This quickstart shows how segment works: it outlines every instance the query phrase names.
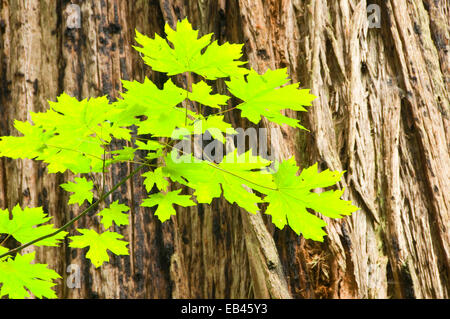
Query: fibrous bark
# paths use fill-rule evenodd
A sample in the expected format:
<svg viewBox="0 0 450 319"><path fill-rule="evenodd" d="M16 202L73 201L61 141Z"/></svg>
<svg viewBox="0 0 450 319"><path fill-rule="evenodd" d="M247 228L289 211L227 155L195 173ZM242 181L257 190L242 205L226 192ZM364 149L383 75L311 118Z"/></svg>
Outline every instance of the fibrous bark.
<svg viewBox="0 0 450 319"><path fill-rule="evenodd" d="M311 242L295 235L290 229L276 230L267 216L249 214L221 200L215 200L212 205L180 210L170 221L161 224L150 209L139 206L146 193L139 176L130 181L110 200L119 200L131 207L129 228L117 227L130 242L130 257L112 257L111 263L96 271L84 257L84 252L66 247L38 249L39 259L65 276L57 288L60 297L71 298L253 298L411 298L449 298L449 191L450 187L449 130L449 7L447 1L414 0L408 1L243 0L77 1L0 0L0 135L18 134L12 129L13 119L30 119L30 112L46 110L48 100L53 100L64 91L80 99L107 94L113 101L122 89L120 79L142 81L146 75L159 84L166 78L146 67L133 49L135 29L150 36L163 33L164 22L174 27L177 20L186 17L203 34L213 32L218 42L244 43L245 58L256 71L286 67L291 77L318 97L307 113L299 115L310 132L302 132L264 122L261 126L274 128L271 150L277 159L294 156L302 167L318 162L321 169L347 170L341 186L346 188L345 196L362 209L343 220L329 220L325 243ZM13 161L2 157L0 168L0 208L11 208L16 204L45 207L56 225L61 225L83 209L67 207L67 195L58 187L69 175L46 175L44 166L25 160ZM69 289L65 283L69 264L81 266L82 280L81 289ZM70 28L68 6L77 3L81 9L81 28ZM372 4L380 6L380 28L369 27L367 7ZM131 172L133 164L113 170L107 179L109 187ZM227 119L237 126L250 126L235 112L230 112ZM101 227L94 217L79 222L77 227ZM224 81L217 81L216 91L225 92Z"/></svg>

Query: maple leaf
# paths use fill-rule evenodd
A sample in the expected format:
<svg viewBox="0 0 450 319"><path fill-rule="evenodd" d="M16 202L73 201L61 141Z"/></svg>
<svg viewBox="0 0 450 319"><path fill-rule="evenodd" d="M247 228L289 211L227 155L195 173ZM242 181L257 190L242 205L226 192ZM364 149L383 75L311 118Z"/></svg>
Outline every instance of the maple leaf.
<svg viewBox="0 0 450 319"><path fill-rule="evenodd" d="M275 187L270 174L264 174L263 171L270 162L259 157L251 156L251 150L240 155L235 151L225 156L221 163L217 164L205 161L196 160L190 155L182 155L175 161L176 156L174 152L165 158L166 165L163 169L164 173L171 178L174 182L178 182L195 189L194 195L196 196L199 203L211 203L212 199L223 195L226 200L231 203L236 203L243 208L252 213L256 213L258 209L257 203L263 202L258 196L248 190L250 188L257 190L268 187Z"/></svg>
<svg viewBox="0 0 450 319"><path fill-rule="evenodd" d="M133 161L134 157L135 157L135 153L137 149L130 147L125 146L123 149L116 150L109 152L110 154L114 155L112 160L109 160L105 161L109 164L110 163Z"/></svg>
<svg viewBox="0 0 450 319"><path fill-rule="evenodd" d="M163 151L164 150L160 149L155 152L153 152L147 153L146 157L144 157L148 160L151 160L159 158L163 156Z"/></svg>
<svg viewBox="0 0 450 319"><path fill-rule="evenodd" d="M44 213L42 207L30 208L26 207L22 210L20 206L16 205L12 211L12 219L9 219L9 214L8 210L0 210L0 234L8 234L21 243L26 243L49 234L56 230L53 224L41 225L52 219ZM37 242L33 245L40 246L58 246L60 242L67 234L67 232L61 232L54 236Z"/></svg>
<svg viewBox="0 0 450 319"><path fill-rule="evenodd" d="M169 184L169 183L164 177L162 167L157 167L154 171L150 171L143 174L141 176L145 178L144 184L148 192L151 192L152 188L156 183L157 188L162 191L166 191Z"/></svg>
<svg viewBox="0 0 450 319"><path fill-rule="evenodd" d="M60 185L63 189L69 192L75 193L71 195L68 203L73 204L77 203L80 205L82 205L86 199L90 204L93 199L93 195L92 190L94 186L93 181L87 181L85 177L79 178L81 177L75 177L75 183L71 182L66 183Z"/></svg>
<svg viewBox="0 0 450 319"><path fill-rule="evenodd" d="M134 119L126 124L138 126L138 134L151 134L157 137L171 137L175 129L185 127L191 124L193 119L197 118L197 114L191 111L177 106L186 99L188 92L174 85L172 81L168 80L164 85L163 89L159 89L153 82L146 78L143 83L135 81L131 82L127 81L123 81L124 88L128 91L122 94L123 99L118 108L122 110L113 120L124 122L123 118ZM145 120L134 120L139 116L146 116Z"/></svg>
<svg viewBox="0 0 450 319"><path fill-rule="evenodd" d="M270 204L265 213L272 216L272 222L281 230L287 223L299 236L300 232L307 239L312 239L318 241L323 241L323 236L327 234L321 229L326 225L325 221L307 211L308 207L325 216L333 218L340 218L344 215L349 215L359 209L351 204L351 202L340 199L344 190L330 191L319 193L310 192L315 188L323 188L331 186L340 181L344 172L333 172L328 170L318 173L316 164L304 170L297 176L298 167L296 165L295 158L290 159L282 162L278 166L278 170L273 175L277 190L262 190L267 196L263 199Z"/></svg>
<svg viewBox="0 0 450 319"><path fill-rule="evenodd" d="M229 98L228 96L217 94L211 94L212 88L208 84L203 81L198 82L192 85L192 92L189 92L188 97L191 101L195 101L207 106L220 109L220 105L226 105Z"/></svg>
<svg viewBox="0 0 450 319"><path fill-rule="evenodd" d="M173 181L190 187L197 190L194 194L196 196L199 203L211 203L212 199L221 196L222 191L220 187L220 181L215 176L215 172L213 167L209 166L207 162L195 158L191 155L185 154L178 157L175 150L165 157L165 166L162 167L164 175L168 177Z"/></svg>
<svg viewBox="0 0 450 319"><path fill-rule="evenodd" d="M17 136L6 136L0 137L0 156L6 156L14 159L23 158L34 159L40 155L45 147L47 142L53 134L52 132L46 132L42 126L35 126L28 122L24 122L16 120L14 122L14 126L23 136L15 137Z"/></svg>
<svg viewBox="0 0 450 319"><path fill-rule="evenodd" d="M142 135L146 134L150 134L155 137L172 137L177 128L182 128L188 126L193 122L188 118L186 118L186 113L191 116L196 116L194 112L180 108L173 108L172 110L162 113L159 117L153 116L149 117L145 120L138 123L138 134Z"/></svg>
<svg viewBox="0 0 450 319"><path fill-rule="evenodd" d="M129 211L129 207L124 204L119 204L119 201L117 200L110 205L109 208L104 208L100 213L99 211L98 216L102 217L101 222L106 229L112 226L113 222L118 226L125 225L129 225L128 215L124 213Z"/></svg>
<svg viewBox="0 0 450 319"><path fill-rule="evenodd" d="M0 298L7 295L12 299L22 299L30 297L29 291L38 298L56 298L56 294L51 288L56 285L53 281L55 279L61 278L55 271L48 269L46 264L31 263L35 256L35 252L23 255L17 254L15 258L9 257L0 261Z"/></svg>
<svg viewBox="0 0 450 319"><path fill-rule="evenodd" d="M122 80L123 87L127 91L121 94L124 100L121 100L118 107L122 111L117 116L122 118L122 120L131 118L143 115L148 116L152 116L156 111L158 115L171 109L182 102L186 98L187 92L174 84L171 79L165 82L163 88L160 89L149 79L145 77L144 82ZM126 124L134 124L133 120L132 122Z"/></svg>
<svg viewBox="0 0 450 319"><path fill-rule="evenodd" d="M112 136L117 139L122 139L128 141L132 140L131 139L131 134L129 129L122 127L115 123L108 122L104 122L100 124L99 123L100 129L96 128L96 133L100 139L110 143L111 139L111 135ZM118 112L117 108L116 110L112 110L111 113L115 114L119 113Z"/></svg>
<svg viewBox="0 0 450 319"><path fill-rule="evenodd" d="M158 205L155 214L159 218L161 222L163 222L169 219L171 215L177 214L172 204L176 204L184 207L196 205L190 198L190 195L179 195L181 189L178 190L172 191L165 194L163 193L158 193L150 195L149 197L142 202L141 206L146 207L152 207Z"/></svg>
<svg viewBox="0 0 450 319"><path fill-rule="evenodd" d="M86 258L90 259L93 265L97 268L101 266L105 262L109 262L108 250L117 255L130 255L127 247L128 242L121 240L123 236L114 232L106 231L100 234L91 229L76 229L83 235L68 237L73 241L69 243L69 247L76 248L81 248L90 247L86 255Z"/></svg>
<svg viewBox="0 0 450 319"><path fill-rule="evenodd" d="M213 80L219 78L240 75L248 73L247 69L239 67L247 62L238 61L242 55L242 44L235 44L225 43L221 46L215 41L211 43L212 34L208 34L198 38L198 31L193 29L187 19L178 22L176 26L176 31L171 28L167 23L165 26L165 32L167 35L167 40L172 43L173 48L170 47L167 41L156 34L154 39L150 39L136 30L136 41L143 47L133 47L143 54L143 59L153 70L166 73L170 76L186 72L194 72L208 79Z"/></svg>
<svg viewBox="0 0 450 319"><path fill-rule="evenodd" d="M241 207L252 213L258 213L258 208L257 203L262 202L260 197L249 191L249 188L259 191L263 188L275 188L271 176L264 170L270 163L270 162L258 156L252 156L252 149L245 153L238 155L237 149L228 154L223 158L222 162L218 164L219 170L216 170L216 174L221 180L224 198L231 203L236 203Z"/></svg>
<svg viewBox="0 0 450 319"><path fill-rule="evenodd" d="M311 105L312 100L316 98L314 95L309 94L309 90L298 90L299 83L282 86L290 81L287 74L287 69L272 70L268 69L262 76L252 69L245 80L244 76L238 77L233 77L230 81L226 81L227 87L232 94L244 101L236 107L242 111L242 116L247 118L252 122L256 124L260 122L262 116L266 117L268 120L281 125L286 124L290 126L305 129L300 125L298 120L287 117L281 114L280 110L289 109L297 111L307 111L303 106Z"/></svg>
<svg viewBox="0 0 450 319"><path fill-rule="evenodd" d="M236 130L232 126L231 124L224 121L224 115L212 115L205 117L200 115L198 119L193 122L192 128L188 128L190 132L196 134L202 134L208 131L213 138L225 143L225 138L223 134L224 132L228 135L237 134Z"/></svg>
<svg viewBox="0 0 450 319"><path fill-rule="evenodd" d="M120 127L110 122L110 117L117 113L117 104L111 105L105 96L96 98L92 98L80 101L66 94L62 94L58 98L56 102L49 101L50 109L44 113L32 113L31 116L34 123L54 132L54 135L46 141L47 148L44 149L37 159L42 160L49 164L48 169L50 173L63 172L68 169L75 173L101 172L103 167L103 161L102 157L104 152L103 144L111 142L112 137L130 139L130 134L128 129Z"/></svg>
<svg viewBox="0 0 450 319"><path fill-rule="evenodd" d="M160 150L164 148L164 145L163 145L156 141L150 140L146 141L145 143L138 140L135 143L138 149L143 150L151 151L155 151Z"/></svg>
<svg viewBox="0 0 450 319"><path fill-rule="evenodd" d="M45 112L31 113L32 124L28 122L15 121L15 128L24 135L0 137L0 156L7 156L13 158L29 158L43 161L48 164L48 173L64 172L68 169L75 173L101 172L103 167L104 144L111 142L112 137L121 139L130 140L130 130L111 122L111 118L117 115L119 111L117 104L110 104L106 97L93 98L80 101L64 93L58 97L56 102L49 101L50 108Z"/></svg>
<svg viewBox="0 0 450 319"><path fill-rule="evenodd" d="M135 144L139 150L149 151L146 156L145 158L149 160L152 160L160 157L163 155L163 151L164 145L163 145L156 141L150 140L146 141L146 143L136 140Z"/></svg>

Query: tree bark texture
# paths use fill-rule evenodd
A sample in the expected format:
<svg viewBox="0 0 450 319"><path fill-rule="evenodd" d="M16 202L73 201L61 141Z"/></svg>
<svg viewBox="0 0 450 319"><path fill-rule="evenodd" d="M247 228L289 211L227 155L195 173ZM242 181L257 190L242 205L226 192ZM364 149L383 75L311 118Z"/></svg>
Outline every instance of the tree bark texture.
<svg viewBox="0 0 450 319"><path fill-rule="evenodd" d="M345 187L345 198L362 208L352 216L329 221L325 243L312 242L295 235L290 229L276 230L267 216L252 215L221 200L214 200L213 204L178 210L177 216L162 225L153 214L154 210L138 206L146 194L139 176L130 181L110 200L119 200L131 207L129 228L117 227L130 243L130 257L111 257L111 263L96 270L84 257L84 251L66 247L37 249L39 260L48 264L64 277L57 286L58 296L66 298L449 298L449 221L450 159L449 90L450 86L449 35L450 8L447 0L326 1L322 0L148 0L126 1L0 0L0 135L17 134L13 128L13 119L30 120L30 112L43 111L48 107L47 100L53 100L64 91L80 99L105 95L115 99L122 88L120 79L142 81L145 76L160 84L166 77L148 69L133 49L135 29L151 37L156 33L163 34L164 23L174 24L185 16L203 34L213 32L218 42L244 43L245 58L256 71L286 67L291 77L318 97L301 120L311 132L303 132L265 122L261 125L277 129L272 141L274 155L280 159L295 155L302 168L318 161L320 169L347 170L340 187ZM11 208L19 202L22 206L42 206L59 226L79 213L82 208L67 207L68 196L59 186L69 175L47 175L44 166L28 160L13 160L2 158L0 162L0 208ZM82 276L81 289L69 289L65 283L69 264L80 265ZM381 28L369 28L367 9L372 3L380 7ZM81 7L81 28L68 28L70 3ZM134 164L113 170L108 176L109 187L130 173ZM101 228L96 218L84 218L76 226ZM228 119L236 126L249 126L237 113L228 113ZM224 81L217 81L216 91L225 92Z"/></svg>

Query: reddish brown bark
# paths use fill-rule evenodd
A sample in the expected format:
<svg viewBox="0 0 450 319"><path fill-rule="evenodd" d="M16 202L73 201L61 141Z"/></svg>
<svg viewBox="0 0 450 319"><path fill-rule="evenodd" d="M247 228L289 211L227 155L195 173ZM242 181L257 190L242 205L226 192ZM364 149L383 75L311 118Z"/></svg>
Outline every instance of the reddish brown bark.
<svg viewBox="0 0 450 319"><path fill-rule="evenodd" d="M146 67L132 48L135 28L147 35L162 34L165 21L171 25L186 16L202 34L214 32L219 42L245 43L245 56L250 66L263 73L267 68L287 67L290 75L318 97L302 121L312 132L301 132L278 126L273 150L279 159L295 155L301 167L319 161L320 167L348 171L340 187L346 187L345 196L362 209L351 217L329 222L327 240L322 244L305 240L288 229L276 230L266 216L254 216L218 200L211 205L182 210L171 221L161 224L150 210L138 206L146 194L139 176L128 182L112 200L120 199L131 207L131 228L120 228L130 242L130 257L113 258L110 264L96 271L85 259L82 251L64 247L38 250L38 256L65 277L68 264L80 264L83 276L82 289L68 289L63 280L57 289L60 296L68 298L220 298L224 297L327 298L448 298L449 294L449 118L449 9L447 1L373 1L381 8L381 28L369 28L366 9L369 1L277 0L249 0L71 1L81 7L81 29L68 29L67 1L18 1L0 0L0 135L16 134L12 127L13 119L28 120L30 111L41 111L47 108L46 100L53 100L64 91L81 99L106 94L114 100L121 88L120 79L141 80L146 76L159 83L164 78ZM34 206L42 205L60 226L79 211L66 205L67 197L58 186L67 176L47 175L43 166L27 161L12 161L2 157L0 168L0 208L11 208L17 203ZM113 184L131 172L131 165L113 171L108 178L108 186ZM79 222L78 227L100 227L93 218ZM246 125L235 112L227 118L236 125ZM218 81L217 90L224 91L224 81Z"/></svg>

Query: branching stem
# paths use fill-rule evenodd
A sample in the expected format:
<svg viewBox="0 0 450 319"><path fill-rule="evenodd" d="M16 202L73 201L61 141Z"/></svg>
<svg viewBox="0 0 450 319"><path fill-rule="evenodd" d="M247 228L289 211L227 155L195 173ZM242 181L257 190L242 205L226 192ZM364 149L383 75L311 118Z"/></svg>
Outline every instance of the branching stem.
<svg viewBox="0 0 450 319"><path fill-rule="evenodd" d="M126 183L129 179L136 175L140 170L146 166L146 164L141 164L143 165L138 166L134 171L124 178L109 191L101 196L97 201L92 204L81 213L77 216L68 222L63 226L54 232L36 239L20 246L9 251L1 255L0 254L0 259L9 255L11 255L19 252L25 248L45 239L52 237L63 231L67 229L71 226L77 221L95 208L109 196L121 186Z"/></svg>

